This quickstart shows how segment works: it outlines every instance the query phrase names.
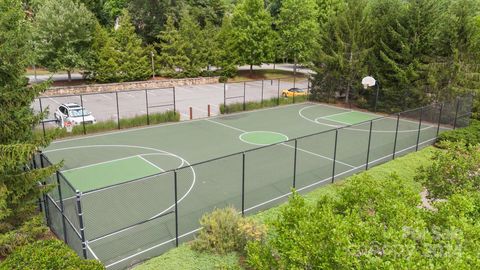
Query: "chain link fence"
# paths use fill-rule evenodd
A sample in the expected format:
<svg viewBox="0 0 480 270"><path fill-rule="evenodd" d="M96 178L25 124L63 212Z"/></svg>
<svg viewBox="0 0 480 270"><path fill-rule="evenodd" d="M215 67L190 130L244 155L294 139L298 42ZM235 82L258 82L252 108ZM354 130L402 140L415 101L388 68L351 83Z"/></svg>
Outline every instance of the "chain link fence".
<svg viewBox="0 0 480 270"><path fill-rule="evenodd" d="M302 193L380 164L433 144L441 131L468 125L472 98L463 97L449 103L435 104L396 114L380 117L360 123L291 139L286 141L237 153L194 164L185 164L181 167L146 177L82 193L74 189L60 171L46 179L44 184L55 184L56 188L44 196L43 207L48 225L57 236L71 246L77 253L85 258L100 259L108 269L123 269L153 256L157 256L170 249L192 239L200 229L199 220L202 215L218 208L232 205L244 215L252 214L286 201L293 188ZM51 164L47 157L42 154L36 160L43 167ZM247 93L247 84L241 85L238 91ZM192 192L198 192L204 196L188 196Z"/></svg>

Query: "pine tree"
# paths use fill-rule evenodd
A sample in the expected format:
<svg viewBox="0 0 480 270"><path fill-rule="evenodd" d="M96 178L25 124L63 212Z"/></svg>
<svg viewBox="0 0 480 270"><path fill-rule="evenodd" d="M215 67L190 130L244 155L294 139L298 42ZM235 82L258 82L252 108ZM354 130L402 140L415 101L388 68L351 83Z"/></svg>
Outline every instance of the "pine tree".
<svg viewBox="0 0 480 270"><path fill-rule="evenodd" d="M344 5L335 16L330 17L322 26L320 42L321 47L318 60L316 63L316 73L313 83L313 93L316 98L320 100L328 100L334 97L337 92L345 96L345 102L349 103L350 96L352 91L359 88L362 77L367 75L366 65L365 61L369 51L365 43L365 8L367 1L346 0Z"/></svg>
<svg viewBox="0 0 480 270"><path fill-rule="evenodd" d="M151 75L150 64L148 54L142 46L142 40L137 36L128 11L125 10L120 18L120 27L112 34L117 46L116 49L119 53L120 57L117 62L119 70L118 70L122 75L118 77L123 81L145 80Z"/></svg>
<svg viewBox="0 0 480 270"><path fill-rule="evenodd" d="M158 36L159 42L155 44L155 46L159 52L156 58L157 65L160 66L164 73L168 76L174 76L178 68L186 66L189 60L186 55L186 44L184 44L180 34L177 28L175 27L173 17L168 17L165 27L165 30L161 32Z"/></svg>
<svg viewBox="0 0 480 270"><path fill-rule="evenodd" d="M185 62L186 66L180 66L187 77L194 77L198 76L201 72L203 68L207 67L207 51L209 50L208 46L205 42L200 26L186 10L182 15L180 24L179 31L181 42L184 46L184 50L185 56L189 60Z"/></svg>
<svg viewBox="0 0 480 270"><path fill-rule="evenodd" d="M135 33L134 28L130 21L130 16L126 10L120 18L120 27L115 31L110 33L97 24L92 44L93 56L90 62L89 71L94 80L101 82L116 82L142 80L148 79L151 74L150 64L147 51L142 46L141 39Z"/></svg>
<svg viewBox="0 0 480 270"><path fill-rule="evenodd" d="M28 86L25 76L25 72L32 49L30 42L31 33L22 8L21 0L5 0L0 2L0 133L0 234L13 230L30 218L34 212L37 200L44 189L37 185L39 181L52 174L56 167L35 170L26 167L35 152L48 144L49 139L40 139L34 136L32 127L37 126L46 114L35 114L30 106L40 93L46 89L46 85Z"/></svg>

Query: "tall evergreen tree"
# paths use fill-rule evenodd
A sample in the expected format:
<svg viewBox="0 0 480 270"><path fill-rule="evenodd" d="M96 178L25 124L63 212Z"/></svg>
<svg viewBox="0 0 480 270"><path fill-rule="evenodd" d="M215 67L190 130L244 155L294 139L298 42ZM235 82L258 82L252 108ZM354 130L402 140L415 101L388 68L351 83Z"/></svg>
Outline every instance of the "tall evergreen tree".
<svg viewBox="0 0 480 270"><path fill-rule="evenodd" d="M205 43L204 37L202 31L198 22L186 11L182 15L182 16L179 28L179 32L181 40L184 45L184 52L187 60L185 66L181 66L186 76L190 77L194 77L199 76L203 68L207 67L207 52L209 49L208 44Z"/></svg>
<svg viewBox="0 0 480 270"><path fill-rule="evenodd" d="M100 82L116 82L140 80L146 80L151 74L149 56L146 50L142 46L142 40L136 35L134 27L130 21L131 17L129 16L128 11L124 10L123 14L119 19L119 28L109 33L98 25L96 27L96 32L92 48L95 52L89 68L93 78Z"/></svg>
<svg viewBox="0 0 480 270"><path fill-rule="evenodd" d="M234 9L232 20L232 33L231 40L233 43L233 47L239 57L240 64L249 64L252 71L254 65L259 65L273 59L274 52L275 34L272 29L272 20L270 14L265 10L263 0L241 0Z"/></svg>
<svg viewBox="0 0 480 270"><path fill-rule="evenodd" d="M34 170L26 167L31 157L39 148L47 145L49 140L39 139L34 136L32 128L37 125L45 115L41 114L35 114L31 107L34 100L40 93L46 89L46 85L28 86L25 71L32 48L29 42L31 35L24 11L20 0L5 0L0 2L0 235L13 230L22 224L33 215L37 200L44 189L38 185L39 181L52 174L56 167Z"/></svg>
<svg viewBox="0 0 480 270"><path fill-rule="evenodd" d="M87 67L87 61L91 46L95 19L91 12L82 4L78 4L72 0L45 0L41 6L35 18L35 51L38 56L39 63L53 72L64 70L68 72L69 80L71 79L71 72L75 69L81 69Z"/></svg>
<svg viewBox="0 0 480 270"><path fill-rule="evenodd" d="M316 62L316 73L313 82L313 88L312 92L317 99L323 100L332 98L338 93L345 96L345 102L348 103L353 89L359 89L361 80L363 76L367 75L367 69L366 60L369 52L366 42L367 38L365 26L366 15L365 8L368 0L346 0L345 3L335 16L330 17L322 26L321 32L319 56Z"/></svg>
<svg viewBox="0 0 480 270"><path fill-rule="evenodd" d="M185 67L189 60L185 53L186 45L174 23L173 17L169 16L165 26L165 30L161 31L158 36L159 42L155 44L155 46L159 52L156 58L157 66L159 66L167 76L173 76L177 73L177 68Z"/></svg>

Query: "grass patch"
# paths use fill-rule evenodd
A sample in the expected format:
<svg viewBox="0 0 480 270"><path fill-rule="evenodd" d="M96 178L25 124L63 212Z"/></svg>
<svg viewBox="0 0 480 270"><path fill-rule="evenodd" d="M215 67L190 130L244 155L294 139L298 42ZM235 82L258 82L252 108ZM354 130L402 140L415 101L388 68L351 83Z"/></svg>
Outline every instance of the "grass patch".
<svg viewBox="0 0 480 270"><path fill-rule="evenodd" d="M245 109L243 103L243 102L234 103L225 105L221 104L219 105L221 114L232 113L242 111L247 111L278 106L281 105L285 105L304 102L308 100L306 96L297 96L294 101L293 97L283 98L285 97L267 99L262 101L250 101L245 103Z"/></svg>
<svg viewBox="0 0 480 270"><path fill-rule="evenodd" d="M150 260L136 267L135 270L172 269L244 269L239 260L239 256L234 253L226 255L216 255L209 253L201 253L193 251L187 244L175 249L174 249L160 256ZM359 174L369 174L374 180L383 180L393 173L397 175L402 180L411 182L421 191L421 185L414 180L418 167L429 164L434 153L439 150L433 147L427 147L418 152L412 153L389 162L372 168L368 171ZM349 177L333 184L319 188L304 195L305 201L312 205L321 197L328 194L334 196L338 193L338 188L353 177ZM255 221L266 224L277 217L281 210L287 203L281 205L259 213L250 217Z"/></svg>
<svg viewBox="0 0 480 270"><path fill-rule="evenodd" d="M180 119L180 115L178 112L169 111L162 113L154 113L149 115L147 120L147 115L143 115L137 116L130 118L126 118L120 119L120 128L123 129L136 127L145 126L149 123L150 125L171 122L178 122ZM107 121L103 121L92 124L85 125L85 130L87 134L97 133L102 132L110 131L118 129L117 121L112 120ZM52 128L46 129L46 136L52 136L55 138L61 138L74 136L83 135L84 133L83 125L78 125L73 127L72 133L68 133L65 128ZM43 132L41 129L35 130L36 136L43 136Z"/></svg>
<svg viewBox="0 0 480 270"><path fill-rule="evenodd" d="M281 79L285 81L293 81L293 77L294 73L292 71L278 70L264 69L266 70L253 70L251 73L250 70L241 70L237 71L237 76L228 79L228 82L237 82L257 80L264 80ZM297 80L306 78L304 75L297 72L297 77L296 75Z"/></svg>
<svg viewBox="0 0 480 270"><path fill-rule="evenodd" d="M175 249L169 251L161 256L152 259L134 268L134 270L150 270L163 269L167 270L186 269L204 270L219 269L227 269L231 270L236 269L241 269L238 263L239 258L236 253L231 253L224 255L217 255L209 253L199 252L193 251L188 245L184 244Z"/></svg>

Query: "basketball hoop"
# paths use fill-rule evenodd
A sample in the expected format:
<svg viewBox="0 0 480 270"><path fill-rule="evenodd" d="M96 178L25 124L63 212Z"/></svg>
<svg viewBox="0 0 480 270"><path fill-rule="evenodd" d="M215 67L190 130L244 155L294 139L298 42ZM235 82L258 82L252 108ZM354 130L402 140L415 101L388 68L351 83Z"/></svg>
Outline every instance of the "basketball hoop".
<svg viewBox="0 0 480 270"><path fill-rule="evenodd" d="M369 76L366 77L362 79L362 84L364 88L364 89L368 89L368 87L371 87L376 85L376 81L373 77Z"/></svg>
<svg viewBox="0 0 480 270"><path fill-rule="evenodd" d="M73 131L73 123L69 121L67 121L64 123L64 127L65 127L67 132L70 133Z"/></svg>

